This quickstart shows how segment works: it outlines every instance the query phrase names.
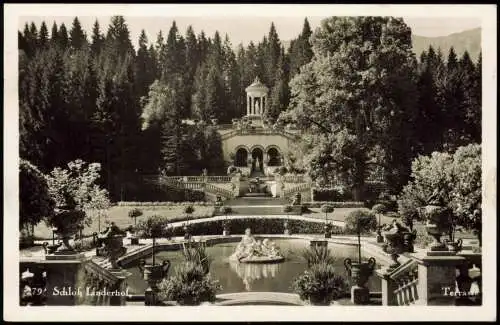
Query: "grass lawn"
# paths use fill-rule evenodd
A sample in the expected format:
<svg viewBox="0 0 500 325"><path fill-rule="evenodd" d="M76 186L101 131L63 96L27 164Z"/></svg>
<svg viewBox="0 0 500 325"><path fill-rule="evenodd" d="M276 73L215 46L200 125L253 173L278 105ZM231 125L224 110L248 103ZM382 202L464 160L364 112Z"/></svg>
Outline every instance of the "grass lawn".
<svg viewBox="0 0 500 325"><path fill-rule="evenodd" d="M100 221L100 227L101 231L105 229L106 223L113 221L116 225L122 229L134 224L134 219L129 218L128 214L131 209L135 208L135 206L112 206L107 212L107 217L101 216ZM143 211L143 215L137 218L137 223L148 218L148 217L156 214L169 219L177 218L185 215L184 210L185 206L136 206ZM52 239L52 231L44 222L40 222L35 228L34 234L37 239ZM192 216L196 218L212 216L213 210L213 206L194 206L195 210ZM91 225L82 230L84 235L89 235L99 230L99 219L97 216L93 216Z"/></svg>

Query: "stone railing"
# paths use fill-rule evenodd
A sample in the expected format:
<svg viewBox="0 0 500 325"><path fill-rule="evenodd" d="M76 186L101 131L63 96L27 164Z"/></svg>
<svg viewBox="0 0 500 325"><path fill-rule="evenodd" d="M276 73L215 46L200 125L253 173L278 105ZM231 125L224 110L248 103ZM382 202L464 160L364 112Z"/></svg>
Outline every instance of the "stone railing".
<svg viewBox="0 0 500 325"><path fill-rule="evenodd" d="M311 188L311 184L309 183L301 183L301 184L289 188L284 190L282 196L282 197L289 198L296 194L298 192L300 193L305 192L309 192Z"/></svg>
<svg viewBox="0 0 500 325"><path fill-rule="evenodd" d="M158 182L163 182L168 185L173 186L180 189L185 189L202 191L208 193L222 196L226 198L230 198L234 197L234 193L232 191L221 188L214 185L211 183L231 183L231 176L164 176L160 176Z"/></svg>
<svg viewBox="0 0 500 325"><path fill-rule="evenodd" d="M292 140L295 140L298 136L297 134L290 132L286 130L264 129L258 128L254 129L250 128L240 128L242 129L237 129L226 133L221 136L221 139L224 140L234 136L241 135L281 135L286 137Z"/></svg>
<svg viewBox="0 0 500 325"><path fill-rule="evenodd" d="M387 302L387 305L411 305L416 303L419 299L418 286L419 279L418 278L418 264L415 260L411 259L401 265L396 269L387 275L387 279L382 279L391 282L386 291L383 291L383 305L386 298Z"/></svg>
<svg viewBox="0 0 500 325"><path fill-rule="evenodd" d="M305 179L304 175L284 175L282 179L284 182L289 183L305 183L306 181L306 177Z"/></svg>
<svg viewBox="0 0 500 325"><path fill-rule="evenodd" d="M234 197L234 193L231 191L224 189L221 188L208 183L205 186L204 190L209 193L220 195L226 198L232 198Z"/></svg>
<svg viewBox="0 0 500 325"><path fill-rule="evenodd" d="M482 300L481 254L465 251L457 253L451 252L425 254L409 254L406 261L393 270L387 269L381 269L376 272L382 281L382 305L389 305L476 305L480 305Z"/></svg>

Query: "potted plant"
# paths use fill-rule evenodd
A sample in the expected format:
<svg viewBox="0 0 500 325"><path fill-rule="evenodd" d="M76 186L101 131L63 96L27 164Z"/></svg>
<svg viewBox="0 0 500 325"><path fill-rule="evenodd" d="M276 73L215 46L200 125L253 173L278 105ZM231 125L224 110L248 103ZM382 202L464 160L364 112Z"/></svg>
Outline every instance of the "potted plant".
<svg viewBox="0 0 500 325"><path fill-rule="evenodd" d="M328 225L327 216L328 218L328 213L332 213L334 211L334 207L332 205L328 204L324 204L321 208L321 210L324 214L325 212L325 224L324 228L325 232L325 238L330 238L331 236L331 225ZM329 230L329 232L326 231Z"/></svg>
<svg viewBox="0 0 500 325"><path fill-rule="evenodd" d="M325 262L321 262L317 264L314 264L295 279L292 284L293 290L299 295L301 299L313 305L317 305L326 306L331 304L335 300L345 297L347 289L347 284L344 278L336 274L334 266Z"/></svg>
<svg viewBox="0 0 500 325"><path fill-rule="evenodd" d="M184 209L184 213L186 214L186 219L190 220L192 218L192 214L195 212L195 208L191 205L186 205Z"/></svg>
<svg viewBox="0 0 500 325"><path fill-rule="evenodd" d="M180 265L173 276L162 280L162 281L159 285L159 298L163 300L175 301L180 305L197 306L204 302L215 302L216 298L216 294L221 288L217 280L213 280L208 273L207 275L202 267L199 263L188 261Z"/></svg>
<svg viewBox="0 0 500 325"><path fill-rule="evenodd" d="M77 233L79 229L83 224L90 225L90 218L88 218L85 211L103 209L109 206L109 201L107 195L107 191L102 189L97 185L100 169L100 163L95 163L87 164L81 160L76 160L68 163L68 168L64 169L57 167L46 177L50 196L53 198L56 206L55 213L45 218L48 225L57 229L56 231L62 239L63 244L58 250L59 253L66 252L73 254L74 250L69 243L70 238Z"/></svg>
<svg viewBox="0 0 500 325"><path fill-rule="evenodd" d="M351 212L346 219L346 230L350 231L354 230L357 234L358 240L358 261L354 262L349 258L344 259L344 265L351 279L352 286L351 291L351 301L355 304L365 304L369 302L369 291L365 285L375 269L376 261L372 256L366 261L362 261L361 252L361 244L360 237L362 232L367 232L375 229L377 224L374 214L369 210L364 210L360 209Z"/></svg>
<svg viewBox="0 0 500 325"><path fill-rule="evenodd" d="M384 241L384 237L382 236L381 225L381 215L382 215L387 212L387 209L385 204L379 203L380 204L375 204L372 208L372 212L376 215L374 216L378 216L377 235L376 239L377 243L381 243Z"/></svg>
<svg viewBox="0 0 500 325"><path fill-rule="evenodd" d="M137 208L134 208L129 211L128 216L133 219L134 219L134 225L137 226L137 217L139 217L143 215L143 213L141 209Z"/></svg>
<svg viewBox="0 0 500 325"><path fill-rule="evenodd" d="M158 296L159 289L158 284L167 274L171 265L170 260L165 260L158 264L156 262L156 255L155 251L156 243L156 239L162 235L164 230L164 223L161 217L156 215L151 217L146 221L148 234L153 240L151 254L152 260L151 264L147 264L145 260L141 260L138 267L144 279L147 283L148 287L145 291L145 305L151 306L154 305L159 305Z"/></svg>
<svg viewBox="0 0 500 325"><path fill-rule="evenodd" d="M324 237L327 238L331 238L333 226L330 221L324 224Z"/></svg>

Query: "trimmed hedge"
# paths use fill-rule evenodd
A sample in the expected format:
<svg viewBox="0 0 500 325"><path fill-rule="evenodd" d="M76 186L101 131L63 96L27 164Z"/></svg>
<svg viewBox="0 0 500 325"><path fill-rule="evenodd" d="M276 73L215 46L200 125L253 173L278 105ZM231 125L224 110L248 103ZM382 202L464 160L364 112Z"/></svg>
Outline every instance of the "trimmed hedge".
<svg viewBox="0 0 500 325"><path fill-rule="evenodd" d="M267 218L263 219L253 218L247 218L243 219L213 220L188 225L190 234L194 236L213 235L218 235L222 234L225 222L229 221L229 231L234 234L243 234L246 228L250 228L255 235L262 234L284 234L284 221L288 222L288 228L292 233L299 234L320 234L324 232L324 223L312 222L300 220L280 219L273 219ZM163 227L162 237L179 236L184 236L184 231L183 226L176 226L178 227L167 229ZM332 226L332 234L345 234L343 228L336 226ZM165 227L168 223L168 222L165 223Z"/></svg>
<svg viewBox="0 0 500 325"><path fill-rule="evenodd" d="M349 191L343 192L341 193L338 189L334 188L313 188L312 191L312 200L315 201L347 201L352 200L352 193Z"/></svg>
<svg viewBox="0 0 500 325"><path fill-rule="evenodd" d="M316 201L314 202L309 202L303 203L303 205L309 208L320 208L324 205L327 204L331 205L335 208L361 208L365 207L365 203L364 202L352 201L341 202L325 201Z"/></svg>
<svg viewBox="0 0 500 325"><path fill-rule="evenodd" d="M138 202L130 201L121 201L117 203L117 206L187 206L191 205L198 206L213 206L214 204L213 202L201 201L178 202L166 201L155 201L157 202L145 201Z"/></svg>

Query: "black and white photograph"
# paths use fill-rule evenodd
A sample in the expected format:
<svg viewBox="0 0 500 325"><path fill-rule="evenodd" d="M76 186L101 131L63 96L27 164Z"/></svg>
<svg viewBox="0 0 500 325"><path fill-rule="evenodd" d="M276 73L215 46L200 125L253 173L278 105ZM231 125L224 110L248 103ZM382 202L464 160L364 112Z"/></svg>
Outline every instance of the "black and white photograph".
<svg viewBox="0 0 500 325"><path fill-rule="evenodd" d="M496 320L496 7L467 5L267 5L205 4L201 5L11 4L5 6L4 83L4 320L140 320L246 321L269 320L347 321L352 320Z"/></svg>

